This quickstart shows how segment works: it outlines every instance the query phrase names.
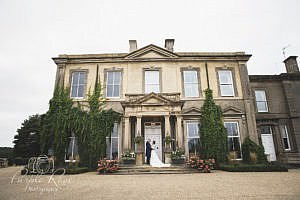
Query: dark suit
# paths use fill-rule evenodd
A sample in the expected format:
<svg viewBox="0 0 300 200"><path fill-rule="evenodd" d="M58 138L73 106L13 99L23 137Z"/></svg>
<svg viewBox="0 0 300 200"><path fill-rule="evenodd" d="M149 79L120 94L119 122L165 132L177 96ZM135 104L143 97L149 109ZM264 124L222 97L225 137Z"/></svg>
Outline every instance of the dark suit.
<svg viewBox="0 0 300 200"><path fill-rule="evenodd" d="M146 143L146 150L147 164L150 164L151 153L152 147L151 149L151 145L148 140Z"/></svg>

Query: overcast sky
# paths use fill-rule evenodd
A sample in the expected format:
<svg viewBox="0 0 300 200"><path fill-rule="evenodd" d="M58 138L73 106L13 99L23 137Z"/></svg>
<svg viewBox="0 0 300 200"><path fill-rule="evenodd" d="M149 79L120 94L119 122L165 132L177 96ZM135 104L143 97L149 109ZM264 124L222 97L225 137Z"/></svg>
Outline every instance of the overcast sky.
<svg viewBox="0 0 300 200"><path fill-rule="evenodd" d="M248 63L249 74L278 74L284 72L282 48L290 44L286 51L286 55L300 55L300 0L256 0L242 1L225 0L216 1L212 0L180 1L151 0L147 1L139 0L122 0L68 1L58 0L40 1L22 0L18 1L10 0L0 0L0 85L1 89L0 110L0 146L13 146L12 142L13 138L24 119L33 114L47 112L49 99L52 97L56 67L51 58L60 54L108 53L113 52L128 52L128 39L137 39L139 48L152 43L160 46L164 46L164 38L175 38L175 51L194 51L198 52L207 51L244 51L253 55Z"/></svg>

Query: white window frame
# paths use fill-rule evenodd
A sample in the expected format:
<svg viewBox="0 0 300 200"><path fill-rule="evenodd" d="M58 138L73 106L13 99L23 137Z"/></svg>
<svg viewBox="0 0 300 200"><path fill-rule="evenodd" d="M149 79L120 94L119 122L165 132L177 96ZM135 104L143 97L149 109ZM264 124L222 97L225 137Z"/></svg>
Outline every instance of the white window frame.
<svg viewBox="0 0 300 200"><path fill-rule="evenodd" d="M218 73L219 82L220 86L219 89L220 87L220 95L226 97L233 97L235 96L235 92L234 88L233 81L232 71L230 70L219 70ZM221 79L221 73L226 73L224 72L229 73L230 77L229 82L225 82L223 83ZM224 94L224 91L222 90L222 86L231 86L231 88L232 94Z"/></svg>
<svg viewBox="0 0 300 200"><path fill-rule="evenodd" d="M109 98L120 98L121 88L121 83L122 79L121 81L122 76L121 71L107 71L106 74L106 97ZM114 94L114 86L118 86L117 85L119 86L118 96L108 96L108 86L112 86L112 94ZM113 82L112 84L108 84L108 79L109 73L112 73L113 78ZM120 81L119 83L115 83L115 73L119 73L120 74L119 81Z"/></svg>
<svg viewBox="0 0 300 200"><path fill-rule="evenodd" d="M118 150L118 156L119 158L120 154L119 144L120 146L119 141L119 125L116 121L114 124L114 126L117 126L117 137L113 137L111 132L111 136L110 137L106 137L106 141L109 140L110 142L110 150L109 159L113 159L112 156L112 139L117 139L118 145L117 152ZM113 133L113 130L112 131Z"/></svg>
<svg viewBox="0 0 300 200"><path fill-rule="evenodd" d="M238 138L239 140L240 152L241 158L234 159L237 160L242 160L242 151L241 140L239 126L239 122L233 121L228 121L224 122L225 129L226 128L225 124L227 123L230 124L228 123L232 123L236 124L238 135L236 136L229 136L227 131L227 139L232 138Z"/></svg>
<svg viewBox="0 0 300 200"><path fill-rule="evenodd" d="M183 71L184 87L184 96L189 98L198 97L199 97L199 82L198 71L196 70L185 70ZM187 82L186 79L186 73L189 73L187 72L192 72L196 73L196 82ZM192 86L197 88L195 88L196 90L196 95L190 95L188 96L186 91L187 87L186 86L188 85L192 85Z"/></svg>
<svg viewBox="0 0 300 200"><path fill-rule="evenodd" d="M265 90L255 90L255 98L256 102L257 112L268 112L268 106L266 94ZM257 92L262 92L264 95L264 100L259 100L258 102L257 97ZM264 104L266 108L266 110L260 110L260 107L257 105L260 103L264 103Z"/></svg>
<svg viewBox="0 0 300 200"><path fill-rule="evenodd" d="M199 139L200 141L199 128L199 122L197 121L187 121L186 123L186 127L187 135L186 133L187 137L187 151L189 154L189 147L188 145L189 139ZM195 124L197 125L197 129L198 131L197 136L189 136L189 124ZM195 155L197 155L197 152L195 152ZM199 144L200 146L200 143Z"/></svg>
<svg viewBox="0 0 300 200"><path fill-rule="evenodd" d="M283 144L283 149L286 151L290 151L291 149L291 147L289 137L287 126L288 125L285 125L281 127L281 133ZM284 139L285 139L287 140L288 148L285 148L285 146Z"/></svg>
<svg viewBox="0 0 300 200"><path fill-rule="evenodd" d="M73 71L71 76L72 76L71 84L70 97L76 99L83 99L85 97L85 93L86 79L86 71ZM83 96L78 96L79 86L83 86L84 87ZM77 83L74 83L74 75L75 73L79 73L79 75ZM77 89L76 96L72 96L73 92L73 83L76 87L76 91ZM80 77L84 77L84 83L80 84ZM83 76L81 75L82 73L83 75Z"/></svg>
<svg viewBox="0 0 300 200"><path fill-rule="evenodd" d="M155 85L158 86L158 92L154 92L156 93L160 93L161 92L160 89L160 71L158 70L145 70L144 73L144 91L147 95L148 94L152 92L154 91L148 91L147 88L148 84L150 86L151 84L151 86ZM146 76L147 72L156 72L158 76L158 83L146 83Z"/></svg>

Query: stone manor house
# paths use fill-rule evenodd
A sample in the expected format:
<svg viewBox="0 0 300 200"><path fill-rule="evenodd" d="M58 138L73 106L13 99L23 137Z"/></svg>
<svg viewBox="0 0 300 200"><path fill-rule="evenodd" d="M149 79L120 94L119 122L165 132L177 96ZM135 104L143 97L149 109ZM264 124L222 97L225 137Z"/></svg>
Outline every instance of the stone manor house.
<svg viewBox="0 0 300 200"><path fill-rule="evenodd" d="M103 89L103 95L108 99L104 109L112 109L124 115L119 123L115 123L113 132L107 140L107 158L120 158L122 153L127 150L136 150L134 138L141 135L145 141L149 138L156 141L159 148L159 157L165 162L165 145L164 138L169 135L173 139L172 148L185 150L186 157L196 154L199 147L199 141L198 126L201 107L205 99L203 91L207 88L212 88L215 102L222 107L224 118L224 124L227 130L229 149L236 160L242 160L241 145L247 135L255 142L262 141L269 161L279 161L291 163L300 163L300 75L295 55L284 60L287 72L279 75L248 75L247 62L252 55L241 52L174 52L174 39L166 39L164 48L152 44L138 49L136 40L129 40L129 53L86 54L82 55L60 55L53 59L57 66L56 83L65 87L70 87L70 96L75 102L79 101L84 103L87 99L88 90L94 86L98 66L100 79Z"/></svg>

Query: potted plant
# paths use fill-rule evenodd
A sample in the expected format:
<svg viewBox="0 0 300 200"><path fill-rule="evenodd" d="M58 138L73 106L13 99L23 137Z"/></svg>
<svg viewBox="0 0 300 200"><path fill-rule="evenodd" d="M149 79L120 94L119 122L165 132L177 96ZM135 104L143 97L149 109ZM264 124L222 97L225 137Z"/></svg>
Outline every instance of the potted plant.
<svg viewBox="0 0 300 200"><path fill-rule="evenodd" d="M184 150L180 149L176 149L178 150L172 152L171 157L173 165L174 164L184 164L185 159Z"/></svg>
<svg viewBox="0 0 300 200"><path fill-rule="evenodd" d="M131 165L135 164L135 153L133 151L127 150L129 151L125 151L122 155L122 160L123 164L133 164Z"/></svg>
<svg viewBox="0 0 300 200"><path fill-rule="evenodd" d="M171 148L171 144L173 140L173 138L169 135L168 134L165 138L165 142L166 146L165 147L167 152L169 150L170 152Z"/></svg>

